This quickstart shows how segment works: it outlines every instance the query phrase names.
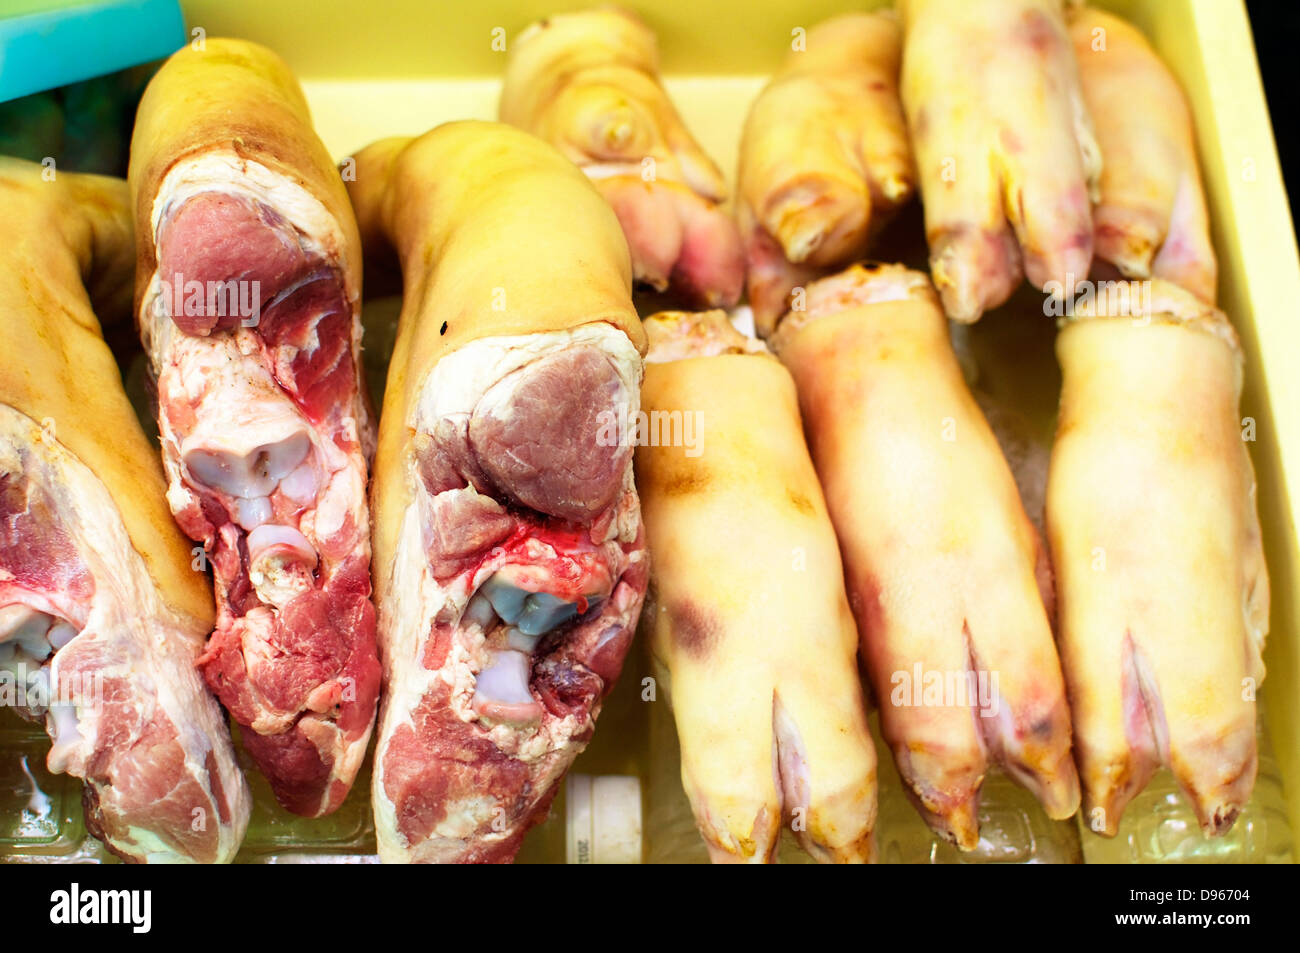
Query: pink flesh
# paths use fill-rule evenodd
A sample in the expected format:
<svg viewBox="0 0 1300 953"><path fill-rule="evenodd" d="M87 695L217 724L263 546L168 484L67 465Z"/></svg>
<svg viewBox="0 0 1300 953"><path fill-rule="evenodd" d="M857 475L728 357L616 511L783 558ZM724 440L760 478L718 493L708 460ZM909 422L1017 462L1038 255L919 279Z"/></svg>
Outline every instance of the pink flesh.
<svg viewBox="0 0 1300 953"><path fill-rule="evenodd" d="M0 606L25 605L64 620L79 630L77 636L44 661L47 677L57 659L60 699L94 711L96 721L82 720L74 737L62 736L55 717L46 720L54 742L49 768L85 779L84 802L88 829L126 860L144 861L146 857L129 853L124 842L132 839L132 829L150 831L177 853L203 863L216 860L222 826L231 823L231 808L201 726L174 723L157 699L161 688L184 700L187 686L159 684L168 676L164 668L149 668L151 652L133 644L134 633L86 628L96 596L96 585L69 529L77 524L76 512L66 511L57 491L34 482L37 466L30 471L0 475L0 576ZM47 711L28 708L19 713L29 718L45 718ZM196 830L194 810L201 809L209 822Z"/></svg>
<svg viewBox="0 0 1300 953"><path fill-rule="evenodd" d="M603 445L600 437L604 416L628 405L629 397L611 361L595 347L576 347L539 359L503 379L487 393L468 423L469 448L493 487L517 503L564 519L587 520L608 509L622 490L622 479L630 460L631 446Z"/></svg>
<svg viewBox="0 0 1300 953"><path fill-rule="evenodd" d="M383 796L395 806L398 831L410 845L419 845L461 803L487 797L495 799L501 811L495 831L489 824L470 838L455 860L466 862L510 861L525 831L544 817L554 789L540 782L550 772L568 765L589 739L602 699L616 680L631 641L647 580L645 561L629 561L645 547L640 537L633 543L609 548L597 558L572 561L618 580L612 594L573 623L544 636L533 653L529 689L535 701L530 706L507 702L478 706L521 733L553 730L561 720L576 716L584 727L576 736L530 763L513 757L496 745L481 722L463 722L451 708L451 688L441 679L408 711L412 724L399 726L383 748ZM564 541L521 514L514 541L496 555L487 550L467 576L483 578L513 559L523 558L529 540L542 539L563 551ZM458 623L436 621L423 647L423 668L438 672L449 666ZM575 588L590 587L581 569L570 577ZM495 843L488 839L501 830L511 835ZM608 555L618 562L607 566Z"/></svg>
<svg viewBox="0 0 1300 953"><path fill-rule="evenodd" d="M76 552L73 542L60 524L51 495L18 474L0 474L0 566L6 571L0 582L0 605L22 604L65 618L79 628L84 625L86 609L94 593L94 581Z"/></svg>
<svg viewBox="0 0 1300 953"><path fill-rule="evenodd" d="M251 583L247 531L239 518L248 505L223 488L204 485L186 470L187 501L174 514L184 530L210 552L218 596L218 625L199 664L210 685L244 729L243 740L286 809L311 817L335 810L346 795L372 725L379 687L374 610L370 600L368 518L364 499L365 463L358 437L359 380L353 352L353 319L336 266L304 246L293 228L266 205L220 193L206 191L187 200L161 224L158 247L160 277L167 281L260 280L261 315L253 327L237 329L263 384L249 399L264 402L269 414L302 415L319 436L347 455L344 469L321 472L313 499L310 483L278 486L267 496L268 521L299 531L318 554L314 585L280 608L263 605ZM163 447L175 462L184 439L205 419L219 433L222 419L236 410L215 399L194 398L195 383L183 374L179 355L199 345L181 342L164 361L158 384L163 429L175 438ZM236 332L233 321L206 314L176 316L177 327L190 335L213 336ZM337 702L320 712L322 697Z"/></svg>

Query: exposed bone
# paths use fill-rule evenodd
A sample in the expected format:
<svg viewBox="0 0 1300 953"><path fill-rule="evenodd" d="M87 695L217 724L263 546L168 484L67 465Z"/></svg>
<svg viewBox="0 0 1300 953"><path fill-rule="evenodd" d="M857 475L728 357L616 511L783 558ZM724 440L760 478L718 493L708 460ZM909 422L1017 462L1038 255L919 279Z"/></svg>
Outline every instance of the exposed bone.
<svg viewBox="0 0 1300 953"><path fill-rule="evenodd" d="M483 632L488 631L493 625L497 617L491 604L485 595L478 593L471 599L462 618L462 625L466 626L475 625Z"/></svg>
<svg viewBox="0 0 1300 953"><path fill-rule="evenodd" d="M317 553L305 536L292 527L268 523L256 527L249 535L247 541L250 562L249 577L261 600L265 603L282 607L298 594L312 588L314 581L313 571L318 563Z"/></svg>
<svg viewBox="0 0 1300 953"><path fill-rule="evenodd" d="M310 543L298 530L288 526L267 523L259 526L249 534L247 542L251 562L256 563L266 554L273 553L287 558L294 557L298 561L314 567L317 561L317 555Z"/></svg>
<svg viewBox="0 0 1300 953"><path fill-rule="evenodd" d="M512 650L528 654L535 650L541 636L528 634L515 627L510 627L506 631L508 645Z"/></svg>
<svg viewBox="0 0 1300 953"><path fill-rule="evenodd" d="M520 588L508 581L510 577L502 571L489 578L480 590L502 619L518 628L525 635L538 636L569 621L578 615L577 603L567 601L546 592L539 592Z"/></svg>
<svg viewBox="0 0 1300 953"><path fill-rule="evenodd" d="M235 511L234 516L237 523L246 531L251 531L270 519L273 511L268 497L262 496L250 499L241 499L237 497L234 500Z"/></svg>
<svg viewBox="0 0 1300 953"><path fill-rule="evenodd" d="M529 688L531 661L527 655L517 651L494 652L491 661L476 677L474 707L482 715L494 721L526 722L535 720L541 716L541 707L534 699Z"/></svg>
<svg viewBox="0 0 1300 953"><path fill-rule="evenodd" d="M78 633L77 629L65 622L58 622L51 627L46 636L51 646L57 651L72 641Z"/></svg>
<svg viewBox="0 0 1300 953"><path fill-rule="evenodd" d="M186 465L192 475L204 485L244 499L268 496L278 485L281 479L298 467L310 449L311 441L305 426L293 419L285 422L287 428L277 439L249 448L240 445L238 438L242 432L233 428L224 429L222 439L207 434L208 440L198 428L185 442L181 451Z"/></svg>
<svg viewBox="0 0 1300 953"><path fill-rule="evenodd" d="M297 503L305 505L315 501L319 488L320 480L313 462L310 459L306 460L280 481L280 490L284 496Z"/></svg>
<svg viewBox="0 0 1300 953"><path fill-rule="evenodd" d="M47 759L47 765L51 771L57 772L66 771L69 760L84 742L79 729L79 717L75 706L70 704L54 704L49 708L47 722L52 743Z"/></svg>
<svg viewBox="0 0 1300 953"><path fill-rule="evenodd" d="M21 656L29 657L39 663L48 658L53 649L46 636L53 622L51 616L19 603L0 608L0 652L7 650L7 656L0 654L0 664Z"/></svg>

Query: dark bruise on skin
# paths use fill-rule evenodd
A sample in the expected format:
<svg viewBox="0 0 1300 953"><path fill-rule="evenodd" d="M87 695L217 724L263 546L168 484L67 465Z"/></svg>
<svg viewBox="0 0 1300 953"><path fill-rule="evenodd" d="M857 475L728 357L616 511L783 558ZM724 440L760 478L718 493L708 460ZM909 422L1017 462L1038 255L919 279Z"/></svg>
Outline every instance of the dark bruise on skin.
<svg viewBox="0 0 1300 953"><path fill-rule="evenodd" d="M1026 739L1045 746L1051 742L1058 728L1059 717L1055 711L1049 711L1026 727L1024 734Z"/></svg>
<svg viewBox="0 0 1300 953"><path fill-rule="evenodd" d="M705 658L711 654L721 635L721 630L717 620L711 611L689 600L684 600L666 607L674 641L687 655L695 659Z"/></svg>

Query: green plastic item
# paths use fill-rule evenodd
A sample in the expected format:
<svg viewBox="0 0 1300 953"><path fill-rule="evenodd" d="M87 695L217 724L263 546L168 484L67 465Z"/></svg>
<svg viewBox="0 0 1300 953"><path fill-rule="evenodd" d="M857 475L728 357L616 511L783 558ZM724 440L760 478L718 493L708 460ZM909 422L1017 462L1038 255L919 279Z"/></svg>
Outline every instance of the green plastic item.
<svg viewBox="0 0 1300 953"><path fill-rule="evenodd" d="M100 3L83 0L5 0L0 3L0 103L111 73L165 57L180 48L186 41L185 23L177 0L109 0Z"/></svg>

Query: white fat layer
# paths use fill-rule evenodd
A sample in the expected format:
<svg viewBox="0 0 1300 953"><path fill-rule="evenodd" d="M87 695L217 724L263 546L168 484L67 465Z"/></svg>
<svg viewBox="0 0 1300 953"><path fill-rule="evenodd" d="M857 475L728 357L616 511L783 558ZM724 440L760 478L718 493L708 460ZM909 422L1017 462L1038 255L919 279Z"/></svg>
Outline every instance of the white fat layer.
<svg viewBox="0 0 1300 953"><path fill-rule="evenodd" d="M140 554L135 550L111 494L97 476L28 417L6 404L0 404L0 470L20 474L49 493L61 524L93 578L95 591L89 605L76 607L86 613L79 634L69 640L48 665L51 698L60 701L47 715L47 729L56 742L47 761L50 770L83 777L100 741L101 679L123 677L138 692L134 700L146 713L160 707L177 728L186 757L185 771L206 789L208 782L206 759L211 752L234 822L221 826L213 803L202 804L208 823L219 827L219 859L229 861L241 842L250 809L250 795L239 770L222 711L202 681L194 663L208 632L171 610L162 599ZM80 640L93 640L105 662L93 679L62 675L62 661L76 653ZM150 833L135 830L113 845L125 853L163 856L172 861L185 861ZM100 804L105 813L115 810L116 799L111 786L100 790Z"/></svg>
<svg viewBox="0 0 1300 953"><path fill-rule="evenodd" d="M581 345L593 346L603 351L613 363L630 400L639 394L643 359L624 331L605 323L592 323L572 329L538 334L491 337L470 342L440 360L425 379L419 391L410 425L430 434L439 419L471 414L487 391L509 374L541 358Z"/></svg>
<svg viewBox="0 0 1300 953"><path fill-rule="evenodd" d="M407 478L415 491L402 519L386 600L379 607L379 636L386 694L374 763L373 798L379 854L385 861L454 859L464 848L464 842L499 806L493 798L467 799L449 806L448 815L422 845L407 845L397 829L396 811L384 788L384 763L388 740L401 725L413 725L412 712L439 679L451 685L453 709L467 722L479 718L473 708L476 674L489 661L481 625L463 625L441 670L428 671L420 661L435 618L440 613L460 622L477 587L493 570L482 570L472 578L464 573L442 585L429 573L421 526L419 497L425 493L409 459ZM507 375L545 356L582 344L597 347L610 357L632 405L626 412L637 413L643 364L640 354L625 333L609 324L597 323L555 332L486 338L470 342L439 361L423 381L409 414L408 427L430 434L442 418L470 415L484 394ZM518 760L544 764L546 775L536 780L535 790L545 792L569 766L565 758L545 757L586 726L584 721L573 714L529 732L504 723L488 729L491 740ZM611 526L610 537L631 541L637 531L637 513L621 513ZM631 490L633 476L630 464L625 475L625 489Z"/></svg>

